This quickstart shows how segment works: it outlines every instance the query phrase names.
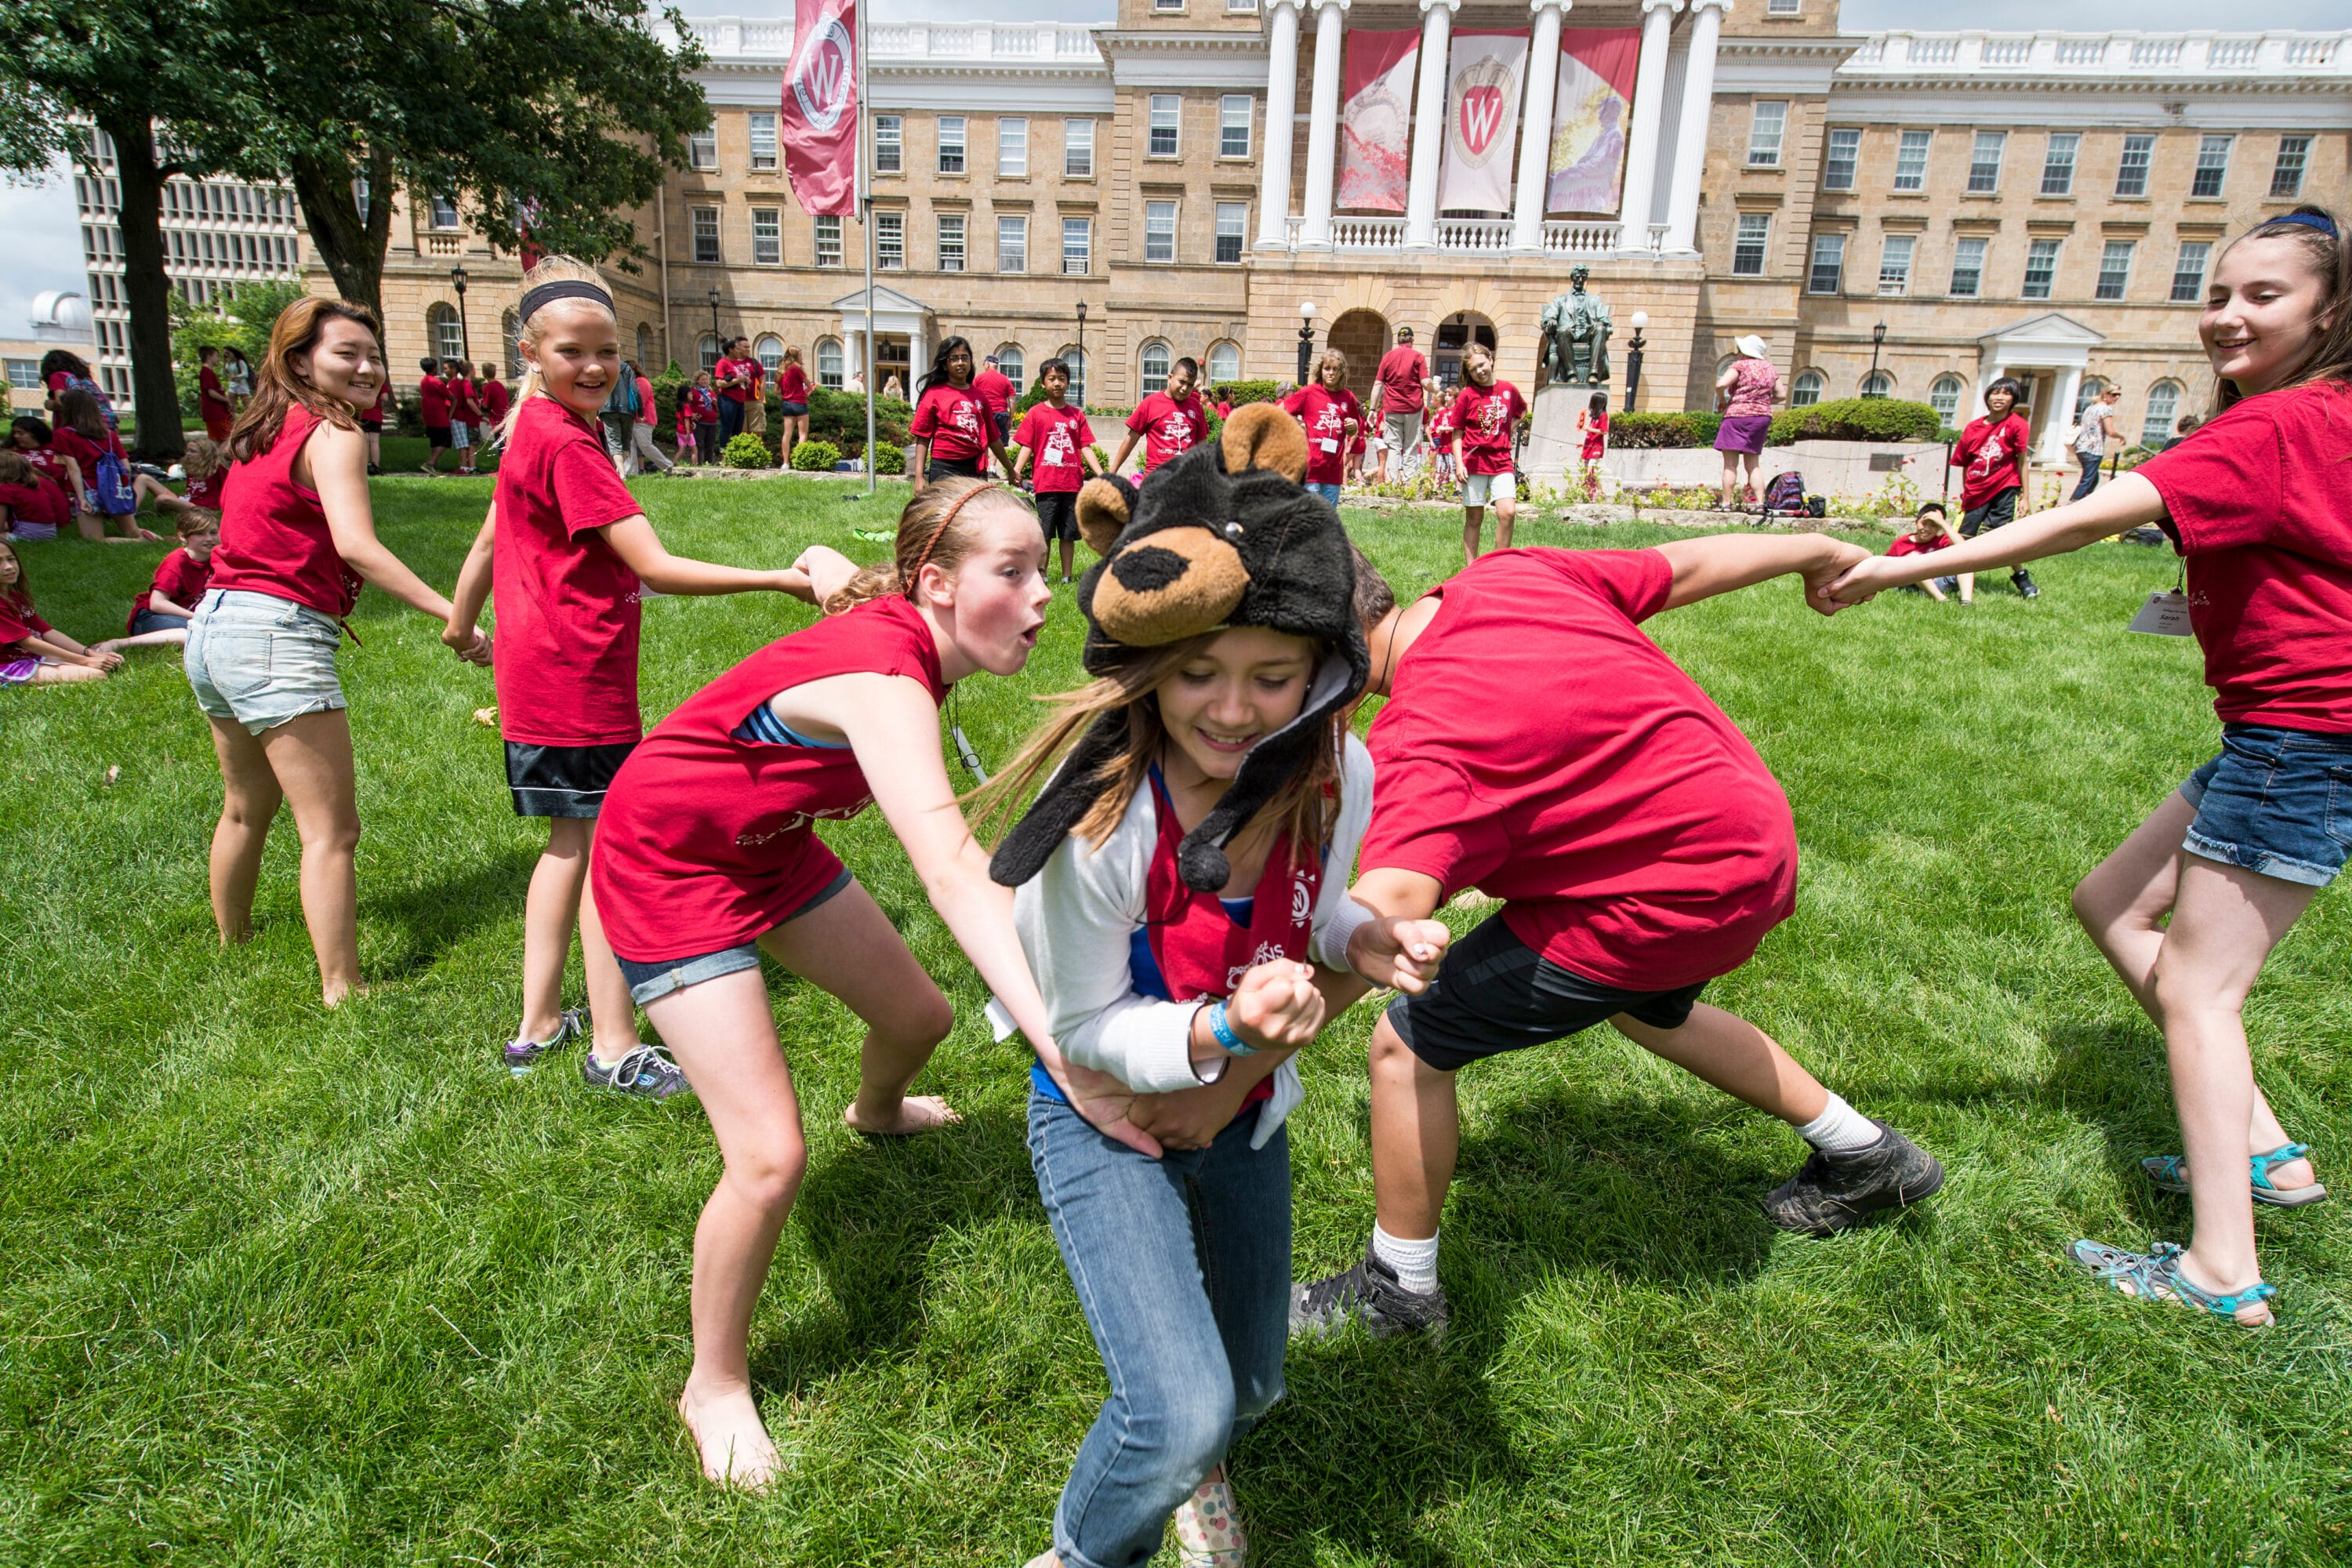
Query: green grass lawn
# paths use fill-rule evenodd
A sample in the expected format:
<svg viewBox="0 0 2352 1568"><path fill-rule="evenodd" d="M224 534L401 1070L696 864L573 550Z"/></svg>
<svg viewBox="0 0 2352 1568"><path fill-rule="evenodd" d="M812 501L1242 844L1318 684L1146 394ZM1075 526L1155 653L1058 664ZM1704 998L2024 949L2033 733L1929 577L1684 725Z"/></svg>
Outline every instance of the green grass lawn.
<svg viewBox="0 0 2352 1568"><path fill-rule="evenodd" d="M1035 1195L1024 1143L1024 1052L990 1040L979 987L876 816L827 831L956 1002L961 1024L920 1083L966 1113L952 1131L901 1146L858 1142L836 1120L855 1084L855 1026L830 997L771 975L814 1142L812 1169L754 1328L753 1363L790 1477L758 1500L705 1488L671 1405L687 1370L688 1237L719 1163L699 1110L589 1096L569 1064L510 1079L497 1056L516 1018L522 891L543 831L510 815L485 673L450 659L431 624L370 593L341 658L360 755L362 949L373 995L323 1013L299 908L290 820L272 843L251 947L215 948L204 865L221 785L175 658L147 654L100 688L0 691L0 1563L1018 1563L1036 1551L1103 1378ZM2106 545L2046 566L2037 604L1993 589L1971 612L1898 595L1826 623L1781 584L1667 615L1651 627L1751 735L1793 799L1805 859L1799 913L1710 996L1757 1019L1856 1104L1908 1130L1949 1166L1943 1195L1900 1220L1822 1244L1773 1231L1755 1201L1801 1160L1797 1138L1601 1032L1466 1072L1465 1157L1444 1235L1454 1331L1441 1348L1349 1340L1294 1353L1287 1399L1236 1454L1237 1484L1264 1564L2310 1564L2352 1556L2352 1252L2341 1202L2261 1220L2283 1326L2262 1336L2104 1296L2059 1257L2077 1234L2132 1243L2185 1233L2188 1206L2141 1184L2137 1158L2177 1146L2159 1041L2070 920L2066 889L2216 745L2193 647L2121 630L2173 565L2157 551ZM2323 898L2276 956L2250 1011L2258 1067L2275 1105L2339 1186L2352 1186L2346 898ZM1370 1223L1360 1006L1312 1050L1294 1137L1300 1273L1343 1266ZM895 505L835 484L646 481L638 488L673 550L767 566L891 520ZM647 603L642 691L649 718L814 612L769 597ZM68 541L24 552L42 608L75 636L110 633L159 551ZM490 483L391 479L375 489L384 537L430 580L452 581ZM960 716L984 757L1006 756L1042 692L1073 682L1078 623L1064 593L1028 679L968 681ZM1442 577L1459 550L1450 517L1349 518L1403 595ZM1525 542L1640 546L1664 531L1532 524Z"/></svg>

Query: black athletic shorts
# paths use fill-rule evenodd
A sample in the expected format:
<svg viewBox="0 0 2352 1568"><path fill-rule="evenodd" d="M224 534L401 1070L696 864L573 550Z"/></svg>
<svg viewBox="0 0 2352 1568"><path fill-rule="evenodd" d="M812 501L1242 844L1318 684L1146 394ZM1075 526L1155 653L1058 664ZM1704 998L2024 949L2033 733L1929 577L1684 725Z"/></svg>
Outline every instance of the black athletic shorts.
<svg viewBox="0 0 2352 1568"><path fill-rule="evenodd" d="M1386 1012L1390 1023L1420 1059L1439 1071L1454 1071L1474 1060L1561 1040L1622 1013L1662 1031L1678 1028L1687 1021L1706 982L1666 992L1633 991L1605 985L1563 968L1525 944L1497 913L1449 949L1433 984L1420 995L1397 994Z"/></svg>
<svg viewBox="0 0 2352 1568"><path fill-rule="evenodd" d="M635 742L578 746L549 746L507 742L505 747L508 777L515 811L519 816L593 818L600 815L602 803L614 775L635 748Z"/></svg>
<svg viewBox="0 0 2352 1568"><path fill-rule="evenodd" d="M1050 543L1058 540L1075 543L1080 539L1075 507L1076 492L1039 492L1034 495L1037 514L1046 540Z"/></svg>
<svg viewBox="0 0 2352 1568"><path fill-rule="evenodd" d="M983 477L981 458L934 458L929 462L925 474L926 483L934 482L944 478L957 476L978 479Z"/></svg>
<svg viewBox="0 0 2352 1568"><path fill-rule="evenodd" d="M1959 532L1963 539L1973 538L1980 531L1997 529L2014 521L2021 487L2011 487L1996 495L1983 506L1966 510Z"/></svg>
<svg viewBox="0 0 2352 1568"><path fill-rule="evenodd" d="M448 424L435 426L425 426L425 431L430 447L434 448L449 448L452 445L452 428Z"/></svg>

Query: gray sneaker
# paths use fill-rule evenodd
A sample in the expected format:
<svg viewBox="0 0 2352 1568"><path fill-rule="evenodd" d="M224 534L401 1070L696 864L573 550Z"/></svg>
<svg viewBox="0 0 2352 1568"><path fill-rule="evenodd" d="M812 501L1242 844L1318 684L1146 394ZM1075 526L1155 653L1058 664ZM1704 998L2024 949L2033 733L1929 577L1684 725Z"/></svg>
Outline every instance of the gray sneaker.
<svg viewBox="0 0 2352 1568"><path fill-rule="evenodd" d="M1361 1321L1375 1337L1385 1338L1422 1331L1433 1339L1442 1338L1450 1313L1442 1285L1427 1294L1402 1288L1393 1268L1368 1248L1363 1258L1346 1271L1316 1282L1293 1285L1289 1320L1293 1338L1316 1338L1334 1332L1349 1321Z"/></svg>
<svg viewBox="0 0 2352 1568"><path fill-rule="evenodd" d="M1822 1238L1852 1227L1874 1213L1913 1204L1936 1193L1945 1182L1944 1169L1937 1159L1883 1121L1874 1121L1885 1135L1868 1149L1836 1155L1816 1150L1797 1174L1765 1196L1761 1204L1768 1217L1780 1228Z"/></svg>
<svg viewBox="0 0 2352 1568"><path fill-rule="evenodd" d="M633 1051L618 1064L609 1067L598 1060L593 1049L583 1053L581 1071L584 1082L590 1086L662 1100L681 1093L693 1093L685 1074L663 1047L645 1044Z"/></svg>

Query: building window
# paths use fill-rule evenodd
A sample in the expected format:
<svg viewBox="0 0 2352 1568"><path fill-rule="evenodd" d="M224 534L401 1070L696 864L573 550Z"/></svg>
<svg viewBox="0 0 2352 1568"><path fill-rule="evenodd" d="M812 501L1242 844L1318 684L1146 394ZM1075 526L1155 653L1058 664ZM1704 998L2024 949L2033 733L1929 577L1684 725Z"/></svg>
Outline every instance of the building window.
<svg viewBox="0 0 2352 1568"><path fill-rule="evenodd" d="M2101 377L2086 376L2081 380L2076 401L2073 413L2073 423L2079 425L2091 404L2095 402L2106 385Z"/></svg>
<svg viewBox="0 0 2352 1568"><path fill-rule="evenodd" d="M752 246L752 260L755 265L782 265L782 252L780 208L754 206L751 210Z"/></svg>
<svg viewBox="0 0 2352 1568"><path fill-rule="evenodd" d="M1881 265L1876 291L1883 296L1899 296L1907 293L1916 237L1909 235L1889 235L1884 238Z"/></svg>
<svg viewBox="0 0 2352 1568"><path fill-rule="evenodd" d="M1086 400L1086 383L1087 364L1084 351L1075 346L1066 346L1057 356L1064 361L1069 371L1070 380L1067 401L1082 408Z"/></svg>
<svg viewBox="0 0 2352 1568"><path fill-rule="evenodd" d="M845 363L843 345L837 338L826 337L819 340L814 348L818 384L830 389L838 390L844 385Z"/></svg>
<svg viewBox="0 0 2352 1568"><path fill-rule="evenodd" d="M1790 16L1801 15L1801 0L1768 0L1767 14L1770 16Z"/></svg>
<svg viewBox="0 0 2352 1568"><path fill-rule="evenodd" d="M901 115L878 115L873 116L874 165L877 174L896 174L903 172L903 122Z"/></svg>
<svg viewBox="0 0 2352 1568"><path fill-rule="evenodd" d="M843 221L840 216L818 216L814 220L815 264L822 268L840 268L843 264Z"/></svg>
<svg viewBox="0 0 2352 1568"><path fill-rule="evenodd" d="M1229 14L1255 14L1259 8L1258 0L1226 0L1226 9Z"/></svg>
<svg viewBox="0 0 2352 1568"><path fill-rule="evenodd" d="M1893 186L1895 191L1916 192L1923 191L1933 132L1927 130L1907 130L1900 132Z"/></svg>
<svg viewBox="0 0 2352 1568"><path fill-rule="evenodd" d="M11 358L6 361L6 369L10 386L16 389L39 391L44 384L38 370L39 362L36 359L22 359Z"/></svg>
<svg viewBox="0 0 2352 1568"><path fill-rule="evenodd" d="M1181 115L1181 97L1171 94L1154 94L1149 98L1149 129L1148 155L1153 157L1174 157L1178 155Z"/></svg>
<svg viewBox="0 0 2352 1568"><path fill-rule="evenodd" d="M1882 370L1872 373L1866 376L1861 386L1860 396L1866 398L1885 398L1892 395L1894 384L1890 374Z"/></svg>
<svg viewBox="0 0 2352 1568"><path fill-rule="evenodd" d="M1011 179L1026 178L1028 172L1028 121L1024 118L1000 118L997 122L997 173L999 177Z"/></svg>
<svg viewBox="0 0 2352 1568"><path fill-rule="evenodd" d="M1027 271L1028 217L1024 215L999 215L997 221L997 268L1002 273L1022 273Z"/></svg>
<svg viewBox="0 0 2352 1568"><path fill-rule="evenodd" d="M1065 176L1068 178L1091 178L1093 174L1095 122L1091 120L1066 120L1065 123Z"/></svg>
<svg viewBox="0 0 2352 1568"><path fill-rule="evenodd" d="M1236 264L1242 260L1246 240L1248 206L1246 203L1221 203L1215 205L1215 241L1214 260L1219 264Z"/></svg>
<svg viewBox="0 0 2352 1568"><path fill-rule="evenodd" d="M1834 294L1842 291L1842 277L1845 236L1839 234L1822 234L1814 237L1808 280L1808 291L1816 294Z"/></svg>
<svg viewBox="0 0 2352 1568"><path fill-rule="evenodd" d="M1025 386L1025 357L1020 344L1008 342L999 346L995 353L1000 373L1017 388Z"/></svg>
<svg viewBox="0 0 2352 1568"><path fill-rule="evenodd" d="M690 133L688 139L689 165L693 170L708 172L716 170L718 166L715 128L708 128L702 131Z"/></svg>
<svg viewBox="0 0 2352 1568"><path fill-rule="evenodd" d="M1090 272L1091 220L1084 217L1066 217L1063 219L1062 270L1065 275L1084 276Z"/></svg>
<svg viewBox="0 0 2352 1568"><path fill-rule="evenodd" d="M777 144L777 116L771 112L752 112L748 117L751 168L755 171L772 171L778 167Z"/></svg>
<svg viewBox="0 0 2352 1568"><path fill-rule="evenodd" d="M454 230L460 226L457 205L454 197L447 195L436 195L431 198L430 208L431 226L436 230Z"/></svg>
<svg viewBox="0 0 2352 1568"><path fill-rule="evenodd" d="M2115 194L2119 197L2140 197L2146 195L2155 138L2152 134L2130 134L2124 138Z"/></svg>
<svg viewBox="0 0 2352 1568"><path fill-rule="evenodd" d="M1155 342L1143 347L1140 357L1140 392L1147 396L1163 390L1170 374L1172 357L1169 346L1163 342Z"/></svg>
<svg viewBox="0 0 2352 1568"><path fill-rule="evenodd" d="M1185 0L1154 0L1153 8L1155 12L1167 13L1181 13L1184 8Z"/></svg>
<svg viewBox="0 0 2352 1568"><path fill-rule="evenodd" d="M1967 190L1973 194L1989 194L1997 191L2006 132L1996 131L1979 131L1975 133Z"/></svg>
<svg viewBox="0 0 2352 1568"><path fill-rule="evenodd" d="M782 363L783 345L780 338L772 334L763 334L754 343L754 355L772 378Z"/></svg>
<svg viewBox="0 0 2352 1568"><path fill-rule="evenodd" d="M966 129L965 116L943 116L938 117L938 173L944 175L960 175L965 173Z"/></svg>
<svg viewBox="0 0 2352 1568"><path fill-rule="evenodd" d="M2071 132L2053 132L2048 137L2039 194L2045 196L2061 196L2070 195L2080 136Z"/></svg>
<svg viewBox="0 0 2352 1568"><path fill-rule="evenodd" d="M1254 100L1249 95L1223 95L1220 103L1220 135L1219 156L1228 158L1248 158L1251 154Z"/></svg>
<svg viewBox="0 0 2352 1568"><path fill-rule="evenodd" d="M501 313L500 335L505 373L509 380L519 380L523 372L519 347L520 323L518 312L512 309ZM641 353L641 360L649 357Z"/></svg>
<svg viewBox="0 0 2352 1568"><path fill-rule="evenodd" d="M2282 137L2268 194L2272 199L2293 199L2299 195L2312 138L2308 135L2290 135Z"/></svg>
<svg viewBox="0 0 2352 1568"><path fill-rule="evenodd" d="M1833 128L1829 132L1822 184L1825 190L1853 191L1855 187L1861 134L1860 128Z"/></svg>
<svg viewBox="0 0 2352 1568"><path fill-rule="evenodd" d="M1150 201L1145 204L1145 261L1152 263L1172 263L1176 258L1177 203L1171 201Z"/></svg>
<svg viewBox="0 0 2352 1568"><path fill-rule="evenodd" d="M1764 272L1769 214L1748 213L1738 215L1732 257L1732 273L1740 276L1760 276Z"/></svg>
<svg viewBox="0 0 2352 1568"><path fill-rule="evenodd" d="M436 302L426 309L429 347L436 356L446 359L455 359L460 354L463 345L462 327L454 308L447 303ZM101 337L101 347L106 346ZM101 328L109 324L100 322Z"/></svg>
<svg viewBox="0 0 2352 1568"><path fill-rule="evenodd" d="M2170 302L2195 303L2201 300L2204 290L2204 279L2210 249L2210 241L2185 241L2180 244L2168 295Z"/></svg>
<svg viewBox="0 0 2352 1568"><path fill-rule="evenodd" d="M2127 240L2108 240L2104 247L2094 298L2103 300L2119 300L2125 299L2135 247L2134 242Z"/></svg>
<svg viewBox="0 0 2352 1568"><path fill-rule="evenodd" d="M2050 299L2052 293L2060 244L2054 237L2031 240L2024 272L2021 297L2028 299Z"/></svg>
<svg viewBox="0 0 2352 1568"><path fill-rule="evenodd" d="M2201 138L2190 193L2191 197L2218 197L2221 195L2227 171L2232 136L2223 135L2206 135Z"/></svg>
<svg viewBox="0 0 2352 1568"><path fill-rule="evenodd" d="M875 226L876 265L878 269L888 270L903 269L905 266L905 214L901 212L877 212L874 214Z"/></svg>
<svg viewBox="0 0 2352 1568"><path fill-rule="evenodd" d="M1747 163L1749 167L1776 167L1780 164L1787 116L1788 103L1777 100L1759 100L1753 104Z"/></svg>
<svg viewBox="0 0 2352 1568"><path fill-rule="evenodd" d="M1928 401L1947 428L1957 427L1959 405L1966 384L1957 375L1946 374L1938 377L1932 384Z"/></svg>
<svg viewBox="0 0 2352 1568"><path fill-rule="evenodd" d="M1985 237L1965 237L1956 239L1953 271L1948 293L1955 297L1974 298L1980 294L1983 269L1988 243Z"/></svg>
<svg viewBox="0 0 2352 1568"><path fill-rule="evenodd" d="M937 218L938 271L960 274L965 270L966 254L966 216L959 214L940 214Z"/></svg>
<svg viewBox="0 0 2352 1568"><path fill-rule="evenodd" d="M711 206L695 206L691 211L693 258L698 264L717 264L720 259L719 208Z"/></svg>
<svg viewBox="0 0 2352 1568"><path fill-rule="evenodd" d="M1792 407L1808 406L1819 403L1825 385L1825 379L1819 371L1808 370L1799 374L1792 383L1790 403Z"/></svg>
<svg viewBox="0 0 2352 1568"><path fill-rule="evenodd" d="M1207 375L1213 384L1238 380L1241 374L1241 353L1238 345L1229 341L1221 341L1211 345L1207 356Z"/></svg>
<svg viewBox="0 0 2352 1568"><path fill-rule="evenodd" d="M2172 438L2180 390L2177 383L2160 381L2150 386L2140 437L2140 445L2159 446Z"/></svg>

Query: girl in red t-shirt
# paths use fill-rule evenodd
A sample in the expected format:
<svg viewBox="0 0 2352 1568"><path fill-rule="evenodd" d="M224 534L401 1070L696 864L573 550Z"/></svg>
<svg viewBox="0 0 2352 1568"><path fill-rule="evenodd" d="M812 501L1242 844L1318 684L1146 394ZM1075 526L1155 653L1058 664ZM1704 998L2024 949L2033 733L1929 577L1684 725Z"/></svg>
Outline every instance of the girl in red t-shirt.
<svg viewBox="0 0 2352 1568"><path fill-rule="evenodd" d="M1600 492L1599 464L1606 453L1610 421L1607 392L1596 391L1591 395L1587 410L1580 412L1577 429L1580 441L1580 459L1582 466L1582 488L1588 500L1597 499Z"/></svg>
<svg viewBox="0 0 2352 1568"><path fill-rule="evenodd" d="M750 1320L808 1159L798 1105L761 966L762 953L840 1001L866 1025L857 1095L843 1114L850 1128L880 1135L930 1131L955 1118L942 1100L905 1091L953 1025L953 1011L880 908L813 830L877 804L945 924L1023 1033L1052 1052L1045 1013L1013 925L1012 892L990 879L989 857L968 830L940 756L940 710L950 686L971 673L1018 674L1034 649L1048 602L1043 533L1015 491L956 478L925 488L901 515L893 566L852 573L824 563L816 584L834 615L760 649L673 711L622 766L606 800L591 872L595 900L622 972L701 1099L724 1158L724 1173L695 1228L693 1272L694 1366L679 1404L710 1479L759 1489L772 1481L778 1461L753 1398L748 1364Z"/></svg>
<svg viewBox="0 0 2352 1568"><path fill-rule="evenodd" d="M174 491L166 484L144 473L134 476L134 497L142 504L151 503L157 513L174 516L191 509L215 512L221 510L223 481L231 465L227 446L206 437L189 438L182 455L181 467L185 484L185 495Z"/></svg>
<svg viewBox="0 0 2352 1568"><path fill-rule="evenodd" d="M2222 747L2073 891L2077 917L2165 1037L2186 1152L2142 1162L2156 1186L2190 1194L2195 1225L2189 1247L2161 1242L2147 1253L2077 1240L2073 1258L2128 1296L2181 1302L2257 1327L2272 1320L2256 1250L2252 1203L2297 1207L2325 1197L2305 1145L2291 1141L2254 1081L2241 1009L2268 955L2346 861L2341 782L2352 769L2352 256L2335 216L2310 205L2261 223L2224 251L2210 281L2199 332L2217 377L2216 413L2190 437L2084 497L1925 559L1880 557L1861 563L1822 591L1830 608L1939 573L2018 563L2068 551L2139 525L2161 526L2185 559L2186 599L2142 610L2186 613L2222 724Z"/></svg>
<svg viewBox="0 0 2352 1568"><path fill-rule="evenodd" d="M22 456L40 478L56 490L59 498L67 502L69 515L88 506L86 483L78 462L55 448L53 428L35 416L18 416L12 421L8 437L9 448Z"/></svg>
<svg viewBox="0 0 2352 1568"><path fill-rule="evenodd" d="M178 513L177 525L180 545L160 562L148 589L137 595L126 619L124 635L93 646L100 651L120 651L136 647L184 646L190 623L211 577L210 555L218 543L220 519L216 512L186 508Z"/></svg>
<svg viewBox="0 0 2352 1568"><path fill-rule="evenodd" d="M57 449L75 461L85 479L84 506L77 520L83 537L95 541L107 538L106 525L111 525L122 540L153 542L159 537L138 525L135 517L138 503L126 453L115 431L106 424L100 405L89 392L77 388L58 395L58 423L53 443Z"/></svg>
<svg viewBox="0 0 2352 1568"><path fill-rule="evenodd" d="M1510 549L1517 510L1513 452L1517 423L1528 405L1514 384L1496 380L1493 351L1475 342L1465 349L1463 359L1464 384L1450 410L1453 431L1459 442L1464 476L1464 547L1466 564L1479 557L1485 509L1491 500L1497 522L1496 549Z"/></svg>
<svg viewBox="0 0 2352 1568"><path fill-rule="evenodd" d="M1307 450L1303 483L1306 489L1337 507L1348 469L1349 453L1365 424L1364 413L1353 393L1344 385L1347 370L1345 356L1339 350L1327 350L1318 359L1312 382L1283 397L1279 406L1300 422Z"/></svg>
<svg viewBox="0 0 2352 1568"><path fill-rule="evenodd" d="M982 478L986 458L992 453L1008 475L1013 466L998 436L988 405L972 388L974 366L971 346L964 337L950 336L940 343L930 371L922 378L908 429L922 449L924 483L949 477Z"/></svg>
<svg viewBox="0 0 2352 1568"><path fill-rule="evenodd" d="M636 690L642 591L694 596L770 590L811 596L803 570L746 571L670 555L617 473L599 434L599 416L625 367L612 303L595 269L567 257L544 256L522 279L518 350L524 363L490 512L460 574L444 639L455 650L474 646L483 601L494 595L499 656L494 668L508 785L517 815L548 819L549 837L525 897L521 1024L503 1047L509 1070L527 1073L546 1052L588 1032L594 1041L581 1068L587 1084L663 1099L685 1085L668 1055L639 1042L633 1006L586 889L593 828L613 778L643 734ZM562 979L575 926L580 931L590 1005L587 1016L562 1009Z"/></svg>
<svg viewBox="0 0 2352 1568"><path fill-rule="evenodd" d="M776 375L775 392L780 403L781 431L780 450L788 458L797 446L807 439L811 384L803 364L802 349L796 345L785 347Z"/></svg>
<svg viewBox="0 0 2352 1568"><path fill-rule="evenodd" d="M121 655L107 649L88 647L56 629L34 607L20 560L12 543L0 539L0 686L17 684L50 684L101 679L122 662Z"/></svg>
<svg viewBox="0 0 2352 1568"><path fill-rule="evenodd" d="M0 530L19 540L37 542L55 540L58 530L69 521L70 510L60 492L44 479L21 451L0 448Z"/></svg>

